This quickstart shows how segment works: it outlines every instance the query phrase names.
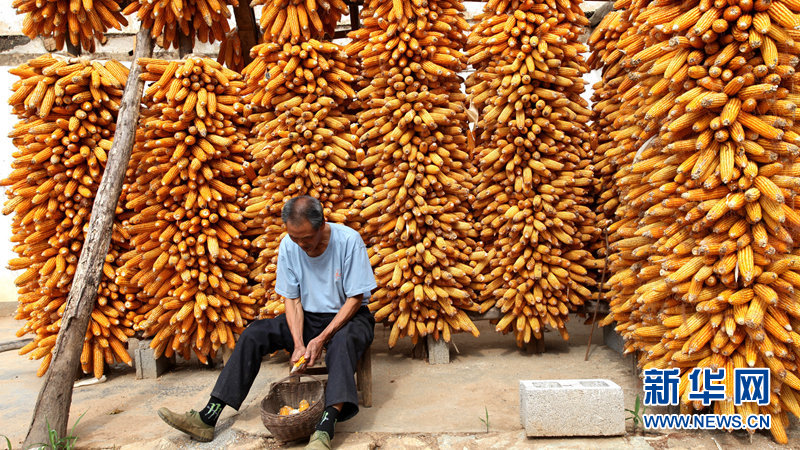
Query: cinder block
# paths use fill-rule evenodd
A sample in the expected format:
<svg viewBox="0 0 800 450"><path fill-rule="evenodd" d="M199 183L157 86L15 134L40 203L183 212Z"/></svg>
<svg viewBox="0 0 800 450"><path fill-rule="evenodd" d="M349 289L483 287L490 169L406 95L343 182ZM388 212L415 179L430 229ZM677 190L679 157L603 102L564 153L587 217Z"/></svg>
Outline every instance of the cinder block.
<svg viewBox="0 0 800 450"><path fill-rule="evenodd" d="M437 340L431 335L427 335L428 359L429 364L448 364L450 360L449 346L447 342L442 339Z"/></svg>
<svg viewBox="0 0 800 450"><path fill-rule="evenodd" d="M127 351L132 360L134 368L137 366L137 350L139 347L140 340L136 338L129 337L127 343Z"/></svg>
<svg viewBox="0 0 800 450"><path fill-rule="evenodd" d="M151 340L138 341L138 345L135 351L135 355L136 379L151 379L156 378L168 370L175 363L175 357L167 358L163 356L155 358L154 353L154 349L150 348L150 344Z"/></svg>
<svg viewBox="0 0 800 450"><path fill-rule="evenodd" d="M528 437L539 436L604 436L623 435L625 431L625 420L623 402L623 392L620 386L609 380L601 379L587 379L585 380L520 380L520 411L521 421Z"/></svg>
<svg viewBox="0 0 800 450"><path fill-rule="evenodd" d="M618 353L623 355L624 349L624 341L621 335L615 331L616 322L612 324L604 327L603 328L603 337L605 345L612 349Z"/></svg>

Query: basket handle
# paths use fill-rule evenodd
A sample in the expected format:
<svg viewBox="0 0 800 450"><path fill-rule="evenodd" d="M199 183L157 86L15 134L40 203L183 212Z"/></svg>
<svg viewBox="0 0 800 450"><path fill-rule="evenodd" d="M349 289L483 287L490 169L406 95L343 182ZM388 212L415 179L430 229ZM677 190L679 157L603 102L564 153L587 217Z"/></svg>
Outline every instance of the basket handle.
<svg viewBox="0 0 800 450"><path fill-rule="evenodd" d="M317 383L321 385L323 384L319 378L309 374L299 373L291 374L271 384L271 387L281 383L285 382L290 379L295 378L298 380L302 377L307 377L313 379Z"/></svg>

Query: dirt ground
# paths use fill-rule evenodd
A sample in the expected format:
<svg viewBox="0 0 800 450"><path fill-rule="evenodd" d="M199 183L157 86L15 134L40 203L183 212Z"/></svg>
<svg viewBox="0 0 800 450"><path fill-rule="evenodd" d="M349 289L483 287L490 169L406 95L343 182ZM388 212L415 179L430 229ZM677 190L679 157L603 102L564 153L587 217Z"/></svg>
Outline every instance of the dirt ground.
<svg viewBox="0 0 800 450"><path fill-rule="evenodd" d="M583 361L590 328L574 318L569 324L570 340L566 343L555 333L545 334L547 351L539 356L516 349L512 336L497 335L487 321L478 322L482 336L455 335L449 365L430 365L424 360L411 358L412 346L406 338L391 350L387 347L388 331L378 324L373 350L373 407L364 409L352 420L338 424L334 446L345 449L391 449L628 448L644 449L685 448L779 448L767 434L681 431L632 434L608 438L564 438L532 439L526 437L519 418L519 380L606 378L620 385L624 392L625 408L632 408L637 394L641 392L640 383L631 361L602 344L602 332L596 330L589 360ZM239 411L227 408L223 411L215 440L207 445L192 441L159 420L155 412L161 405L177 410L199 409L204 405L220 369L200 367L195 363L182 363L157 379L136 380L134 370L125 366L112 369L105 383L75 388L70 415L70 424L83 415L75 430L78 448L170 449L177 448L218 449L281 448L260 421L259 403L268 391L270 383L287 375L287 358L283 356L265 360L256 383ZM16 449L24 439L41 382L36 376L38 361L30 361L13 351L0 353L0 393L4 406L0 411L0 433L8 436ZM0 320L0 342L16 339L14 333L21 323L3 316ZM789 430L790 443L800 448L800 432L796 425ZM302 448L303 442L283 447ZM489 418L488 432L484 422L487 411Z"/></svg>

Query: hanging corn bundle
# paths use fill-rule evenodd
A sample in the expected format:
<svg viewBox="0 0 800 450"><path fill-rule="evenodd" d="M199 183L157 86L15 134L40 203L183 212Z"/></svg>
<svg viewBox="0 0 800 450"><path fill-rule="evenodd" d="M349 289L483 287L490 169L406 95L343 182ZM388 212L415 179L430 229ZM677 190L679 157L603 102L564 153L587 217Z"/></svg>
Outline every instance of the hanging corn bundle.
<svg viewBox="0 0 800 450"><path fill-rule="evenodd" d="M163 0L159 1L145 0L133 0L123 9L123 14L128 15L135 13L143 26L151 29L151 36L160 47L167 49L171 47L178 49L181 35L186 36L192 43L195 39L205 43L212 43L216 41L223 41L227 32L231 30L228 20L231 16L230 6L238 6L238 0Z"/></svg>
<svg viewBox="0 0 800 450"><path fill-rule="evenodd" d="M284 313L283 301L273 292L278 245L284 233L279 213L286 199L299 195L310 195L320 200L327 220L353 225L360 220L346 215L354 200L365 195L358 191L363 174L356 170L356 138L351 131L351 120L343 111L355 96L351 84L354 80L355 68L336 44L320 41L326 34L332 35L340 16L349 10L343 1L258 1L265 6L260 19L265 43L251 50L255 60L243 70L247 86L244 93L245 113L252 124L250 152L254 159L253 170L258 172L246 211L250 232L254 233L253 246L259 251L256 263L251 272L251 278L259 282L251 295L262 307L262 315L270 317Z"/></svg>
<svg viewBox="0 0 800 450"><path fill-rule="evenodd" d="M613 179L619 167L631 161L635 152L625 151L625 147L616 145L610 134L616 130L614 125L631 119L636 109L631 109L630 103L623 103L619 93L631 86L634 82L626 77L630 71L623 65L624 57L623 50L618 48L618 43L624 44L635 35L639 29L631 26L632 9L629 1L621 6L619 1L615 5L624 9L609 12L595 29L587 42L594 52L589 56L588 65L590 69L602 69L602 79L594 85L592 98L594 119L592 126L592 136L595 141L594 162L595 182L592 188L598 231L602 236L590 245L593 253L599 258L605 258L607 254L604 231L613 223L617 207L625 208L625 204L619 205L618 192Z"/></svg>
<svg viewBox="0 0 800 450"><path fill-rule="evenodd" d="M364 230L379 287L368 304L377 319L392 327L388 344L393 347L401 336L409 336L415 344L420 337L429 335L449 341L452 332L467 331L477 336L478 331L464 311L478 309L473 302L471 257L478 260L477 231L472 228L468 202L472 188L466 133L468 127L459 72L465 68L465 57L461 51L468 26L463 16L464 6L457 0L420 2L407 0L373 0L364 4L361 14L363 28L352 32L353 41L346 50L351 57L358 57L362 65L362 76L370 83L357 94L366 109L359 112L359 138L366 152L360 164L372 179L373 194L360 204L360 216L367 221Z"/></svg>
<svg viewBox="0 0 800 450"><path fill-rule="evenodd" d="M347 213L354 200L366 196L359 189L362 175L356 171L356 137L351 132L351 123L344 113L344 107L355 94L350 86L355 71L338 45L311 39L300 44L261 44L254 48L255 60L244 70L248 85L245 94L246 109L253 112L248 116L253 124L254 142L249 148L259 171L245 211L249 228L260 233L253 241L253 247L261 250L250 276L261 284L252 293L265 307L263 313L268 316L280 315L284 310L282 300L273 292L278 245L284 233L280 215L285 200L298 195L311 195L321 201L327 219L335 222L353 224L358 218L348 218Z"/></svg>
<svg viewBox="0 0 800 450"><path fill-rule="evenodd" d="M333 36L337 24L342 15L348 14L349 9L347 4L341 0L252 0L251 6L264 5L260 19L260 26L263 32L263 43L284 43L290 41L294 44L312 39L321 39L326 35Z"/></svg>
<svg viewBox="0 0 800 450"><path fill-rule="evenodd" d="M74 46L81 48L91 53L95 51L95 42L105 43L107 39L104 33L110 28L120 29L128 24L121 12L119 2L112 0L14 0L12 4L18 14L26 14L21 31L32 40L39 36L52 37L55 41L55 49L62 50L67 39Z"/></svg>
<svg viewBox="0 0 800 450"><path fill-rule="evenodd" d="M488 254L477 268L485 285L480 293L481 312L497 306L503 315L495 327L498 332L514 331L519 346L541 337L544 327L549 326L568 338L565 326L568 312L583 304L591 295L592 280L586 269L595 266L591 254L583 247L595 237L594 215L587 205L592 178L588 103L579 96L585 89L581 77L588 69L579 53L585 50L578 37L587 21L577 2L558 2L555 7L543 1L489 1L468 40L469 62L477 71L468 78L468 93L472 104L481 114L475 130L476 143L475 156L479 169L474 207Z"/></svg>
<svg viewBox="0 0 800 450"><path fill-rule="evenodd" d="M619 152L621 164L612 182L619 188L611 260L611 313L607 318L626 339L626 351L641 350L640 365L644 368L680 368L681 409L702 409L702 403L689 400L689 373L695 367L725 368L726 399L714 402L715 414L772 414L772 433L777 442L786 443L787 412L800 415L797 398L800 381L798 368L800 312L795 291L800 279L800 251L794 248L799 237L800 213L794 199L798 188L800 137L793 120L800 97L795 70L800 62L800 4L790 1L744 1L732 2L632 2L634 31L621 36L615 45L624 56L620 64L630 70L618 88L620 110L633 110L629 119L616 118L607 137L614 141L607 150ZM749 402L736 406L733 399L733 368L766 367L771 371L772 398L768 407Z"/></svg>
<svg viewBox="0 0 800 450"><path fill-rule="evenodd" d="M157 356L178 353L188 360L192 350L203 363L223 345L233 349L235 338L255 315L254 301L248 296L247 277L249 241L241 236L246 228L242 211L249 181L245 174L247 159L244 125L246 121L237 110L240 90L243 86L240 75L209 59L190 57L183 61L141 59L144 80L154 82L144 91L144 106L123 194L124 207L134 213L122 225L131 236L131 251L121 256L122 265L117 273L117 280L135 309L134 326L153 338L151 345Z"/></svg>
<svg viewBox="0 0 800 450"><path fill-rule="evenodd" d="M48 368L80 253L94 198L103 173L128 70L116 61L104 63L58 59L46 54L11 70L20 80L14 83L9 102L20 121L10 134L18 151L14 153L13 172L1 184L8 187L8 199L3 210L4 215L14 213L12 224L12 241L18 257L8 262L11 270L25 270L16 280L20 302L15 319L27 321L17 335L34 334L34 340L19 351L35 359L43 359L37 375L42 376ZM117 361L131 363L124 344L132 332L132 323L124 317L126 309L117 285L113 282L118 243L126 237L115 223L110 252L106 257L96 303L92 311L81 358L82 370L101 378L106 363Z"/></svg>

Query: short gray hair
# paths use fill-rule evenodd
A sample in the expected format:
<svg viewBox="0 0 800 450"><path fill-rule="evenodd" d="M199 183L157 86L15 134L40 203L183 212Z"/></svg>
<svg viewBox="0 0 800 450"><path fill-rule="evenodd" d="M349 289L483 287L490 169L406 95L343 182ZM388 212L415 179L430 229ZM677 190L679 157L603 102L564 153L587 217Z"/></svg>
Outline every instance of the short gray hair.
<svg viewBox="0 0 800 450"><path fill-rule="evenodd" d="M290 223L297 224L302 219L307 220L312 226L313 230L318 230L320 226L324 223L324 216L322 206L318 199L307 195L290 198L285 204L282 209L281 217L284 224Z"/></svg>

